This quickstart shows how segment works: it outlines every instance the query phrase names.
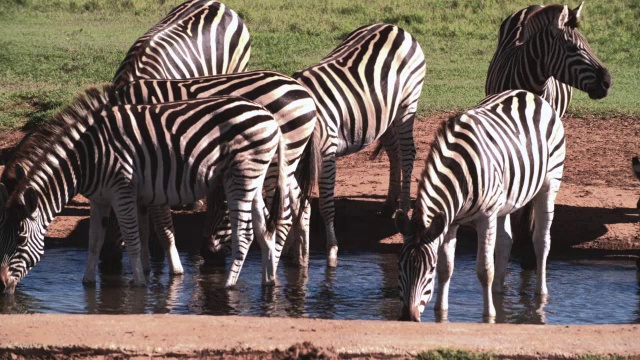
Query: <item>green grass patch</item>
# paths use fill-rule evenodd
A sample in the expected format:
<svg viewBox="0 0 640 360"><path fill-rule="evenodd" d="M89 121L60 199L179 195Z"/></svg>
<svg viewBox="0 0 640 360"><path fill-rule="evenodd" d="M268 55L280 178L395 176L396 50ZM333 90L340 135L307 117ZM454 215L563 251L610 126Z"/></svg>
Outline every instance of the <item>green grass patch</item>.
<svg viewBox="0 0 640 360"><path fill-rule="evenodd" d="M419 353L415 358L417 360L484 360L495 359L492 355L485 353L474 353L461 350L441 349Z"/></svg>
<svg viewBox="0 0 640 360"><path fill-rule="evenodd" d="M417 38L427 58L427 76L419 108L420 115L470 108L484 97L484 83L488 66L496 46L498 26L506 16L527 5L531 1L439 0L372 0L365 3L345 0L300 0L293 2L274 0L229 0L223 2L243 17L252 35L252 55L248 68L273 70L288 74L314 64L334 48L347 33L362 25L380 22L392 23L403 27ZM159 20L174 6L182 2L177 0L0 0L0 123L0 127L16 127L45 120L56 109L38 110L31 105L35 98L52 97L59 106L69 101L85 87L109 82L130 45ZM609 67L613 80L611 94L603 100L594 101L577 91L569 111L578 115L589 114L601 116L640 114L636 83L640 76L640 28L636 25L640 17L640 3L623 0L612 0L604 2L589 2L584 5L581 30L604 63ZM555 1L541 1L547 4Z"/></svg>

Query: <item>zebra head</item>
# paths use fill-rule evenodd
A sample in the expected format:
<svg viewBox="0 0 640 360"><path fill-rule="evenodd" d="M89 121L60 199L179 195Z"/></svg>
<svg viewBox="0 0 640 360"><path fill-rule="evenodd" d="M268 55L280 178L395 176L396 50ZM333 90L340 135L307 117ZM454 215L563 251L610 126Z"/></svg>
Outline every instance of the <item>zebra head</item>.
<svg viewBox="0 0 640 360"><path fill-rule="evenodd" d="M551 5L542 8L532 15L525 24L525 38L545 27L548 32L542 30L541 34L545 39L541 45L546 45L548 51L542 71L547 72L544 76L553 77L559 81L586 92L593 99L600 99L606 97L611 84L611 77L608 71L597 57L584 36L578 30L580 19L580 15L583 4L580 4L576 9L570 9L565 5ZM533 46L531 52L540 51ZM550 38L547 37L550 32Z"/></svg>
<svg viewBox="0 0 640 360"><path fill-rule="evenodd" d="M435 215L427 227L423 217L415 209L411 220L403 211L397 210L395 218L396 227L403 236L403 243L398 260L399 272L399 290L403 305L401 320L409 320L419 322L421 314L431 298L434 287L434 276L436 268L438 251L438 240L445 231L445 217L442 212Z"/></svg>
<svg viewBox="0 0 640 360"><path fill-rule="evenodd" d="M0 183L0 279L6 295L14 293L16 285L39 260L43 250L43 241L33 238L39 233L36 219L38 218L38 197L34 188L28 187L21 191L17 191L9 196L4 185Z"/></svg>

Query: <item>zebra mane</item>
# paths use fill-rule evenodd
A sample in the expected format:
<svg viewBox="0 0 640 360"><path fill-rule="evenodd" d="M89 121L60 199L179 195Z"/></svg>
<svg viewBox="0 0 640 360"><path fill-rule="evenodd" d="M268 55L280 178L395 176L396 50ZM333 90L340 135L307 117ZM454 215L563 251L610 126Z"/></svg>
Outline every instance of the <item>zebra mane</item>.
<svg viewBox="0 0 640 360"><path fill-rule="evenodd" d="M440 156L444 151L442 144L447 144L447 133L454 133L455 128L461 121L462 115L465 113L458 113L445 120L442 121L438 129L430 146L429 152L425 161L425 167L422 174L418 197L420 199L420 194L423 189L423 182L430 178L428 174L431 167L438 169L435 167L435 157ZM425 222L432 219L427 219L427 217L436 215L427 209L421 209L419 199L418 200L414 209L414 215L422 216ZM469 191L468 183L464 181L458 183L463 194L467 194ZM447 217L451 216L447 207L449 204L442 204L445 208L440 208L432 204L431 206L439 211L443 211ZM440 160L446 167L450 161L456 161L442 156ZM417 208L421 211L416 212ZM451 151L451 149L447 149L447 151Z"/></svg>
<svg viewBox="0 0 640 360"><path fill-rule="evenodd" d="M26 182L20 181L21 171L17 170L18 165L26 173L30 172L33 167L41 163L51 152L51 148L73 129L79 126L88 127L92 122L92 114L101 109L115 97L115 87L110 84L100 89L93 87L87 89L70 104L57 113L54 117L38 128L25 136L13 150L12 158L8 159L1 177L1 182L6 185L13 199L15 193L20 193L26 186Z"/></svg>
<svg viewBox="0 0 640 360"><path fill-rule="evenodd" d="M564 9L565 5L555 4L554 5L550 5L539 8L533 11L525 21L523 26L527 27L526 26L533 22L538 23L543 26L548 25L552 21L558 18L558 16ZM569 12L569 16L568 23L565 25L571 28L578 28L580 24L579 20L572 8L568 8Z"/></svg>

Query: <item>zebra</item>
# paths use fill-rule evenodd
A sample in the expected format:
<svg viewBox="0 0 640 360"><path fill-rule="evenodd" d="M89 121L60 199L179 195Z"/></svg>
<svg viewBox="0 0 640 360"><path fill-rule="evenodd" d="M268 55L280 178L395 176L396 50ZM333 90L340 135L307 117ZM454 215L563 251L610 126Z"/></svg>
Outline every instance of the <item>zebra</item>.
<svg viewBox="0 0 640 360"><path fill-rule="evenodd" d="M272 71L252 71L180 80L156 80L144 79L131 82L112 93L112 98L107 101L113 104L138 104L159 103L210 97L214 95L230 95L241 96L263 106L271 112L280 126L286 149L285 157L288 164L286 171L287 182L290 186L289 196L285 198L285 220L278 225L276 249L276 265L293 220L289 211L290 203L299 204L295 208L296 217L303 222L297 231L304 239L308 239L309 233L308 217L310 205L307 200L310 196L315 177L313 171L317 166L312 164L316 160L314 142L310 142L316 123L316 114L315 103L305 88L292 78ZM226 206L219 197L210 196L208 202L207 225L204 232L206 244L212 251L224 254L224 250L230 247L230 237L231 229L228 216L220 213ZM271 194L276 185L277 161L273 161L265 182L266 194ZM299 187L294 175L300 161L302 170L305 175ZM159 222L166 223L171 221L170 213L155 213L154 217L160 217ZM268 284L274 283L275 274L270 274ZM303 255L308 255L308 248L303 250ZM173 229L172 225L163 227ZM178 257L170 262L179 261ZM298 210L298 206L302 206L303 210ZM300 216L305 212L308 216Z"/></svg>
<svg viewBox="0 0 640 360"><path fill-rule="evenodd" d="M218 1L189 0L177 6L133 44L117 70L112 82L117 87L121 87L136 79L180 79L245 71L250 57L250 36L246 26L238 14ZM117 248L102 252L103 264L114 264L120 262L120 252ZM172 274L181 274L182 270L177 253L172 260ZM116 242L117 233L108 230L105 245L112 247ZM162 226L169 226L171 219L165 214L158 214ZM119 227L114 215L108 229ZM143 259L148 259L146 245L143 250Z"/></svg>
<svg viewBox="0 0 640 360"><path fill-rule="evenodd" d="M534 235L535 251L538 256L537 293L547 295L546 260L550 246L550 228L553 217L554 203L561 182L565 155L565 145L563 125L552 106L540 96L524 90L511 90L488 97L475 107L452 117L442 124L435 137L420 180L416 202L411 219L401 210L397 210L395 222L404 240L398 260L399 268L399 290L403 302L402 319L420 321L420 316L431 297L434 285L434 272L437 271L439 284L435 310L447 317L449 284L453 270L457 227L462 224L472 224L478 233L477 274L483 289L483 316L490 320L496 315L491 292L502 292L512 242L509 214L532 200L537 224Z"/></svg>
<svg viewBox="0 0 640 360"><path fill-rule="evenodd" d="M640 159L636 156L635 155L632 159L632 169L634 174L639 181L640 179ZM640 209L640 198L637 203L637 208Z"/></svg>
<svg viewBox="0 0 640 360"><path fill-rule="evenodd" d="M238 14L220 2L208 0L189 0L176 7L164 18L137 40L131 47L116 72L112 83L118 88L135 79L179 79L245 71L250 57L250 36L246 26Z"/></svg>
<svg viewBox="0 0 640 360"><path fill-rule="evenodd" d="M265 258L273 259L272 235L276 220L280 217L286 183L283 175L286 163L280 129L272 114L259 105L240 97L220 96L196 100L147 105L95 106L103 95L98 89L91 89L36 132L16 154L16 187L10 195L4 185L0 185L0 274L5 294L14 292L16 285L39 260L43 252L45 231L50 223L72 197L79 193L90 199L90 245L85 280L95 280L96 261L111 207L115 210L131 262L135 285L146 284L140 257L138 210L140 206L164 207L196 200L215 189L218 179L222 179L233 228L233 260L242 261L252 240L254 227ZM280 165L277 190L268 218L260 189L271 161L277 152ZM239 270L227 273L226 283L235 283ZM30 168L21 167L22 159ZM272 262L262 268L274 267Z"/></svg>
<svg viewBox="0 0 640 360"><path fill-rule="evenodd" d="M576 9L569 9L566 5L532 6L519 10L504 20L500 26L497 49L489 65L484 94L489 95L512 89L524 89L541 96L552 105L560 117L564 115L571 100L573 87L586 92L593 99L600 99L606 97L612 82L609 72L597 57L583 35L578 31L583 2ZM533 230L532 207L528 205L522 209L514 227L514 234L522 247L520 260L522 268L529 269L535 267L535 261L531 236Z"/></svg>
<svg viewBox="0 0 640 360"><path fill-rule="evenodd" d="M497 49L489 65L484 94L489 95L512 89L524 89L543 97L553 105L559 117L563 116L570 102L572 94L572 86L587 93L591 99L600 99L606 97L611 85L611 75L593 51L586 39L579 31L580 16L583 3L571 11L566 5L530 6L515 13L505 19L500 27Z"/></svg>
<svg viewBox="0 0 640 360"><path fill-rule="evenodd" d="M416 154L413 136L413 125L426 70L425 57L417 41L408 32L394 25L384 24L374 24L361 27L348 34L340 45L317 64L296 73L292 76L308 89L315 101L318 113L317 135L313 135L322 158L318 183L320 210L325 225L327 237L327 265L336 267L338 246L334 228L334 192L336 173L336 157L343 156L359 151L379 139L380 143L376 152L383 147L388 155L390 163L389 187L382 214L391 216L398 207L398 198L400 198L400 207L406 211L410 206L410 188L413 163Z"/></svg>

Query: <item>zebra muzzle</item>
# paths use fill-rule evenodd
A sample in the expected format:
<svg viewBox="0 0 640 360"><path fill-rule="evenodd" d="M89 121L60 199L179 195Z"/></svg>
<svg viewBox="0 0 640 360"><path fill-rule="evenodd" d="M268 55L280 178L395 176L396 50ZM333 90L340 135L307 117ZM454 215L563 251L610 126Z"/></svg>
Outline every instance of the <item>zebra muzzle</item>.
<svg viewBox="0 0 640 360"><path fill-rule="evenodd" d="M4 287L4 289L3 293L6 294L13 294L15 290L15 288L17 284L17 280L14 278L10 276L9 267L5 265L1 265L3 266L0 266L0 279Z"/></svg>

